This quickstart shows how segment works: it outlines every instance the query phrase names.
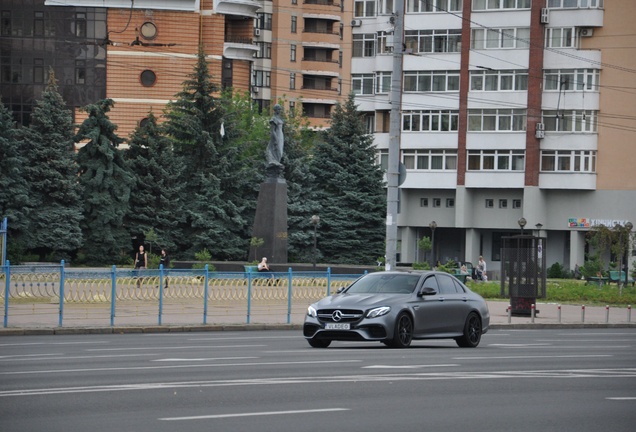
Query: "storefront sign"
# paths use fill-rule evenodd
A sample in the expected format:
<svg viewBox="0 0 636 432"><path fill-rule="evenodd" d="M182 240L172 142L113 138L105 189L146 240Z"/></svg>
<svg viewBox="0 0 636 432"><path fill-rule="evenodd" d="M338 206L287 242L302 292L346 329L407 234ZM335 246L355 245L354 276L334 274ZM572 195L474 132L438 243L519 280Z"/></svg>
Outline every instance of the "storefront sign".
<svg viewBox="0 0 636 432"><path fill-rule="evenodd" d="M625 220L597 219L577 218L569 218L568 226L571 228L588 228L603 225L612 228L616 225L624 226L629 221Z"/></svg>

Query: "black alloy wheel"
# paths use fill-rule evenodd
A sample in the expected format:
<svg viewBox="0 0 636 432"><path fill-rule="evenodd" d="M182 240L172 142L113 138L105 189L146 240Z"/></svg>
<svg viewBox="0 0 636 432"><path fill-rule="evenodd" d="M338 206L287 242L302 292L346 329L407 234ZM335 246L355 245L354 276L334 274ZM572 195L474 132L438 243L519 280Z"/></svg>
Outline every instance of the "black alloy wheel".
<svg viewBox="0 0 636 432"><path fill-rule="evenodd" d="M463 335L460 337L455 339L458 346L466 348L474 348L478 346L480 342L482 331L481 319L476 313L472 312L467 318L464 328Z"/></svg>
<svg viewBox="0 0 636 432"><path fill-rule="evenodd" d="M331 341L332 340L324 339L309 339L308 342L309 343L311 347L318 348L326 348L330 345Z"/></svg>
<svg viewBox="0 0 636 432"><path fill-rule="evenodd" d="M405 348L410 346L413 336L413 322L409 315L405 313L401 313L398 317L396 321L394 338L391 342L391 346L397 348Z"/></svg>

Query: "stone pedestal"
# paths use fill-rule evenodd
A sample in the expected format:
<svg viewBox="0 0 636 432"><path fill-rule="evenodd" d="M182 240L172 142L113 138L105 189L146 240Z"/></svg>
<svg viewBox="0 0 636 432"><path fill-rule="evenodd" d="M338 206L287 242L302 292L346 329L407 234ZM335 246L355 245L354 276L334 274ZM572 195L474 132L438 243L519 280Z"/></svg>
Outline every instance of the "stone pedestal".
<svg viewBox="0 0 636 432"><path fill-rule="evenodd" d="M261 184L258 199L255 220L252 235L252 237L261 238L264 240L264 244L256 250L253 246L250 249L249 259L261 261L262 257L267 257L269 264L276 264L287 263L288 258L287 249L287 186L285 180L280 178L268 178Z"/></svg>

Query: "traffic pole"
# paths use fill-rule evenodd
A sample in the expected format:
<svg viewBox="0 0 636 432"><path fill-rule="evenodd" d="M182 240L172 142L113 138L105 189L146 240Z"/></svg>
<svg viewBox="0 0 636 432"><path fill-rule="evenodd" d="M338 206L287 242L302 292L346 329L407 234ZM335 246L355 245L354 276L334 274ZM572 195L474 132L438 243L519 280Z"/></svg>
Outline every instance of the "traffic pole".
<svg viewBox="0 0 636 432"><path fill-rule="evenodd" d="M582 305L581 312L581 322L585 322L585 305Z"/></svg>

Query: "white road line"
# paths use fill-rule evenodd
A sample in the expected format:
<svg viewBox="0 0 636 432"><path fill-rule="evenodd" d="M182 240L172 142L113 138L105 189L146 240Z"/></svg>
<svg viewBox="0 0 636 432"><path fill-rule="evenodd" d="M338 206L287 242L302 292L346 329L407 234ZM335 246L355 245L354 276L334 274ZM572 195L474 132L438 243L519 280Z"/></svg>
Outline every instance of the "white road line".
<svg viewBox="0 0 636 432"><path fill-rule="evenodd" d="M576 332L572 333L557 333L558 335L563 336L570 336L570 337L574 335L579 336L589 336L608 335L613 335L611 336L619 335L623 335L636 336L636 332L626 333L601 332L596 333L579 333Z"/></svg>
<svg viewBox="0 0 636 432"><path fill-rule="evenodd" d="M189 368L202 367L224 367L251 366L266 365L277 366L297 364L320 364L341 363L360 362L363 360L334 360L332 361L307 361L285 362L270 362L248 363L214 364L181 365L163 366L129 367L107 368L95 368L56 370L42 370L26 371L0 372L0 375L17 375L40 374L77 373L80 372L90 372L113 371L123 370L127 371L138 370L167 369Z"/></svg>
<svg viewBox="0 0 636 432"><path fill-rule="evenodd" d="M608 397L605 399L612 400L636 400L636 397Z"/></svg>
<svg viewBox="0 0 636 432"><path fill-rule="evenodd" d="M13 361L17 358L28 357L33 357L52 356L56 356L63 355L63 353L48 353L46 354L28 354L16 355L0 356L0 361L5 361L9 360ZM28 359L22 359L25 360L30 360Z"/></svg>
<svg viewBox="0 0 636 432"><path fill-rule="evenodd" d="M528 348L535 349L581 349L585 350L606 349L613 348L611 349L622 348L632 348L632 346L548 346L530 345L526 345L522 346L522 345L517 346L511 345L505 346L507 345L502 345L501 348L510 349L524 349Z"/></svg>
<svg viewBox="0 0 636 432"><path fill-rule="evenodd" d="M486 346L501 347L541 347L548 346L553 345L548 343L526 344L515 344L511 343L509 344L505 344L501 343L503 344L489 344Z"/></svg>
<svg viewBox="0 0 636 432"><path fill-rule="evenodd" d="M67 345L90 344L107 344L111 341L96 341L94 342L40 342L24 343L4 344L0 344L0 347L11 346L25 346L48 345Z"/></svg>
<svg viewBox="0 0 636 432"><path fill-rule="evenodd" d="M33 358L28 358L20 359L20 361L49 361L53 359L57 360L60 359L66 360L77 359L86 359L109 358L136 357L147 356L156 356L160 355L159 353L151 354L131 354L109 355L104 355L82 356L66 356L60 353L61 354L54 354L59 357ZM0 361L14 361L14 359L1 359L0 357ZM42 355L48 355L47 353Z"/></svg>
<svg viewBox="0 0 636 432"><path fill-rule="evenodd" d="M439 364L437 365L409 365L405 366L391 365L377 365L365 366L360 369L417 369L422 368L445 367L457 367L461 365L455 364Z"/></svg>
<svg viewBox="0 0 636 432"><path fill-rule="evenodd" d="M574 343L583 342L621 342L626 343L633 342L633 341L626 339L609 340L607 339L574 339L552 340L540 340L538 339L535 341L540 342L576 342Z"/></svg>
<svg viewBox="0 0 636 432"><path fill-rule="evenodd" d="M230 342L236 340L249 340L272 339L305 339L301 336L283 336L279 337L275 336L270 336L268 337L235 337L229 338L231 337L215 338L190 338L187 340L194 341L225 341Z"/></svg>
<svg viewBox="0 0 636 432"><path fill-rule="evenodd" d="M85 351L117 351L140 350L171 350L194 349L207 349L230 348L248 348L261 347L265 347L268 345L232 345L222 346L204 345L202 346L180 346L158 347L145 347L123 348L114 348L92 349L88 349Z"/></svg>
<svg viewBox="0 0 636 432"><path fill-rule="evenodd" d="M260 357L225 357L223 358L191 358L193 359L187 358L176 358L160 359L150 360L153 362L187 362L206 361L229 360L240 360L253 359L257 359Z"/></svg>
<svg viewBox="0 0 636 432"><path fill-rule="evenodd" d="M486 356L482 357L453 357L452 360L479 360L502 359L521 359L544 358L586 358L591 357L595 358L602 357L613 357L613 355L557 355L555 356L494 356L490 357Z"/></svg>
<svg viewBox="0 0 636 432"><path fill-rule="evenodd" d="M302 414L315 413L330 412L347 411L351 410L347 408L330 408L326 409L299 410L291 411L277 411L265 412L243 413L197 416L185 417L160 418L157 420L166 421L175 421L189 420L210 419L229 418L238 417L262 416L281 415Z"/></svg>

